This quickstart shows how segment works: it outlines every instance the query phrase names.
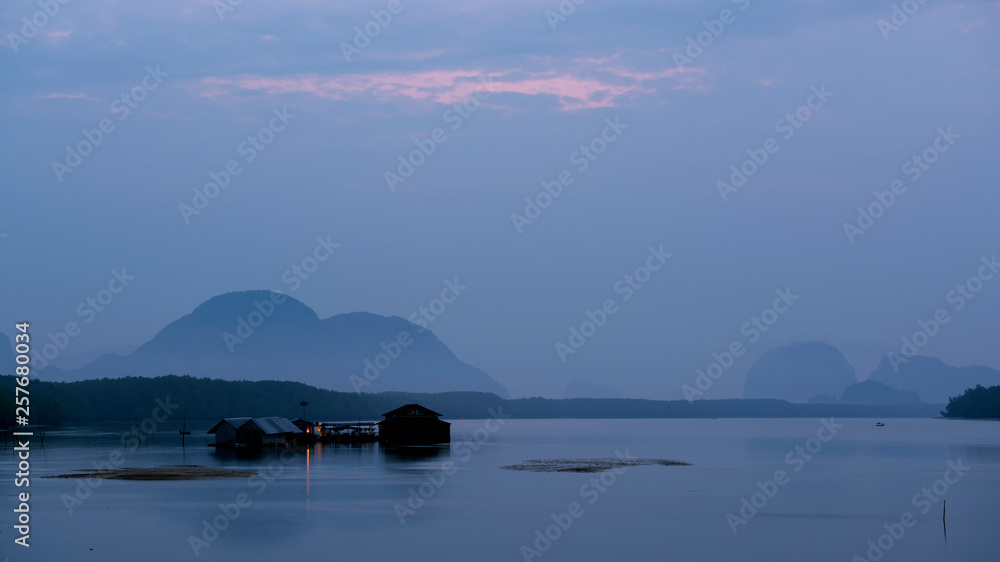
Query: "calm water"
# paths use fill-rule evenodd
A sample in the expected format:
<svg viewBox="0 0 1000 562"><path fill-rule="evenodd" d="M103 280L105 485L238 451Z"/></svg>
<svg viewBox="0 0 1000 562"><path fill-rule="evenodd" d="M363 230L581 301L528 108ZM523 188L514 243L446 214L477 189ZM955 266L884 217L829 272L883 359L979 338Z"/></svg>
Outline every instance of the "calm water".
<svg viewBox="0 0 1000 562"><path fill-rule="evenodd" d="M105 481L90 491L77 480L37 478L90 467L122 448L118 437L128 427L80 428L47 434L44 450L33 442L30 550L14 545L15 467L9 447L3 454L1 553L13 560L387 560L671 560L850 561L855 554L867 560L868 540L878 541L888 524L901 538L882 537L882 561L995 561L1000 559L1000 426L995 422L890 419L879 429L873 420L842 419L830 441L812 440L824 424L814 419L747 420L508 420L493 434L484 429L484 420L455 420L452 445L435 456L403 457L369 446L355 448L324 446L283 459L275 453L247 459L217 452L196 436L183 451L175 431L157 436L154 443L125 454L125 467L187 464L256 469L270 478L174 482ZM692 467L631 467L621 474L600 474L512 472L497 467L529 459L614 457L617 453L687 461ZM741 497L761 505L743 524L729 523L740 515ZM228 516L218 507L241 500L246 506ZM949 462L970 467L961 475L946 473ZM476 451L461 441L476 436L485 441ZM947 501L947 540L942 527L942 499ZM788 473L784 484L770 483L779 469ZM906 511L914 515L909 529L899 523ZM78 495L88 497L66 508L66 498ZM203 540L196 557L190 536ZM224 529L205 531L205 520ZM930 499L913 498L925 488Z"/></svg>

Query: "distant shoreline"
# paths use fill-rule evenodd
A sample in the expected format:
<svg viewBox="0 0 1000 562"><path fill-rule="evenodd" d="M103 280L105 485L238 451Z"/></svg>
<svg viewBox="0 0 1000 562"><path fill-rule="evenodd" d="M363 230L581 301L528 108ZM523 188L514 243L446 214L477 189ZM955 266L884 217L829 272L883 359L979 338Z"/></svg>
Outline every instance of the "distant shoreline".
<svg viewBox="0 0 1000 562"><path fill-rule="evenodd" d="M265 381L232 381L171 375L151 378L133 377L60 383L32 381L33 405L38 407L36 422L43 425L63 425L104 421L140 421L158 410L166 415L165 423L180 423L185 414L188 420L214 420L237 416L278 416L319 420L379 420L382 414L405 403L421 403L451 420L488 418L492 410L517 419L620 419L775 418L835 417L844 418L939 418L944 404L883 405L832 404L800 404L772 399L675 400L671 401L623 398L593 399L501 398L494 394L478 392L449 392L433 394L386 392L374 394L330 391L295 382ZM0 410L1 425L8 425L12 412ZM299 405L303 400L309 404L306 411ZM5 379L0 389L12 386ZM0 406L11 402L0 398Z"/></svg>

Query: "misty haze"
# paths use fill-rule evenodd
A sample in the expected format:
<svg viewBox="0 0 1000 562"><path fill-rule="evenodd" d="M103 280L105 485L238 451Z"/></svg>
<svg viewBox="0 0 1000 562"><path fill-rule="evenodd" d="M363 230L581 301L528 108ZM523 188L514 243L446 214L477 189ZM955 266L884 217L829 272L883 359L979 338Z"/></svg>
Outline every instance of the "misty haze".
<svg viewBox="0 0 1000 562"><path fill-rule="evenodd" d="M995 561L1000 545L995 529L1000 501L1000 230L997 176L1000 13L991 2L689 2L566 0L485 2L182 0L178 2L29 0L0 7L2 149L0 153L0 471L0 558L6 560L483 560Z"/></svg>

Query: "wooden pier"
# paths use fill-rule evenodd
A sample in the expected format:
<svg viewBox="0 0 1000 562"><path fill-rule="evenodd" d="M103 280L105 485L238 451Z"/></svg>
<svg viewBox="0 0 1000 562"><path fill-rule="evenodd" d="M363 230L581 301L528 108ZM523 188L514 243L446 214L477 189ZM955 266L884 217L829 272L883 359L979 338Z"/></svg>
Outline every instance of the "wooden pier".
<svg viewBox="0 0 1000 562"><path fill-rule="evenodd" d="M379 441L378 425L374 422L362 422L324 422L319 424L321 429L319 441L325 443L373 443Z"/></svg>

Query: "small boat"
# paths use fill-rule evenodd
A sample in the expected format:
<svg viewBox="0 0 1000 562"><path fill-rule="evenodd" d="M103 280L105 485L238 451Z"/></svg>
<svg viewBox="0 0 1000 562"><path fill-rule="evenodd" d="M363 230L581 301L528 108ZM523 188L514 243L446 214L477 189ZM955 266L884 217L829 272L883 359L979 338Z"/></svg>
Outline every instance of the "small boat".
<svg viewBox="0 0 1000 562"><path fill-rule="evenodd" d="M878 427L883 427L885 424L881 422L877 422L876 425Z"/></svg>

